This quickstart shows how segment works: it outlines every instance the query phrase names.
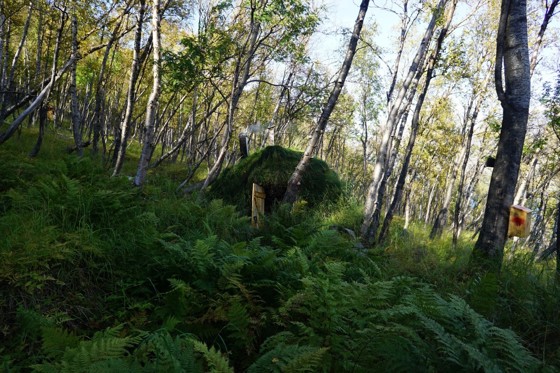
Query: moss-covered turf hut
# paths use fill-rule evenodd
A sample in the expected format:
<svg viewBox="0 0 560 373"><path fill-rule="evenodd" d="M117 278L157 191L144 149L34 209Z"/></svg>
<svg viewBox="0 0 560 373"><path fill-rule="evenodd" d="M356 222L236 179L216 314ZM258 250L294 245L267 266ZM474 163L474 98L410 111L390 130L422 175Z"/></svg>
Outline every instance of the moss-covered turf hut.
<svg viewBox="0 0 560 373"><path fill-rule="evenodd" d="M249 211L251 207L252 184L257 183L265 189L266 195L266 210L269 211L277 203L282 200L289 179L301 158L302 153L278 146L269 146L239 161L235 166L225 169L211 187L209 193L210 198L221 198L227 203L234 204L243 212ZM340 195L342 191L342 184L338 176L324 161L313 158L303 178L299 198L306 201L311 207L321 203L335 201Z"/></svg>

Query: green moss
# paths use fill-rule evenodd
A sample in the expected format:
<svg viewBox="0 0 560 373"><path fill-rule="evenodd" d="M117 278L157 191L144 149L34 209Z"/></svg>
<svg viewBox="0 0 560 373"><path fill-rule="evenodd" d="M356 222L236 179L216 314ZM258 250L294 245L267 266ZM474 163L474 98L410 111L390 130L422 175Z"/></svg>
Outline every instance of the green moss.
<svg viewBox="0 0 560 373"><path fill-rule="evenodd" d="M267 197L266 202L267 210L282 199L289 179L301 158L302 153L277 146L270 146L252 154L232 167L225 169L211 187L210 194L211 198L220 198L229 203L237 205L242 211L250 208L250 202L252 187L252 183L257 183L265 189ZM313 158L303 178L300 193L300 199L307 201L310 206L316 206L321 203L336 201L342 191L342 185L338 176L324 161Z"/></svg>

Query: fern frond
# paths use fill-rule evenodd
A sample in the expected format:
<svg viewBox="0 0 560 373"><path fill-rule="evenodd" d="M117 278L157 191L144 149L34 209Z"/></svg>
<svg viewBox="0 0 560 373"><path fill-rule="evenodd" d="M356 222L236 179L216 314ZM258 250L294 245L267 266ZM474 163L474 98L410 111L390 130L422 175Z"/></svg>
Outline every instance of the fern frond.
<svg viewBox="0 0 560 373"><path fill-rule="evenodd" d="M178 336L174 338L170 335L168 331L163 329L147 335L145 339L138 349L134 352L133 359L138 362L143 366L145 371L153 372L168 371L186 372L193 373L203 372L201 364L197 361L191 338L184 336Z"/></svg>
<svg viewBox="0 0 560 373"><path fill-rule="evenodd" d="M228 322L227 327L233 340L237 342L241 342L244 347L248 349L252 349L252 342L254 337L251 333L251 322L249 313L245 305L237 298L234 298L227 312L227 316Z"/></svg>
<svg viewBox="0 0 560 373"><path fill-rule="evenodd" d="M275 372L317 372L322 365L325 353L328 351L328 348L320 348L308 346L290 345L279 344L272 350L264 354L254 363L247 370L248 373Z"/></svg>
<svg viewBox="0 0 560 373"><path fill-rule="evenodd" d="M194 346L194 350L202 355L205 359L207 363L211 373L234 373L233 369L229 365L228 360L219 352L213 347L209 348L203 343L195 340L191 340Z"/></svg>
<svg viewBox="0 0 560 373"><path fill-rule="evenodd" d="M283 373L302 372L314 372L318 371L322 364L323 359L328 349L323 347L313 350L306 351L301 353L290 361L283 369Z"/></svg>
<svg viewBox="0 0 560 373"><path fill-rule="evenodd" d="M214 266L214 247L216 247L218 243L219 239L215 235L207 238L203 240L197 240L195 244L191 249L190 253L194 262L195 267L199 273L204 273L210 268Z"/></svg>
<svg viewBox="0 0 560 373"><path fill-rule="evenodd" d="M71 333L63 329L55 327L41 327L42 337L42 347L43 351L48 357L53 358L57 358L63 355L65 350L68 348L72 348L78 345L80 341L78 337Z"/></svg>
<svg viewBox="0 0 560 373"><path fill-rule="evenodd" d="M529 353L529 351L523 347L516 334L512 331L507 329L503 329L493 326L488 329L489 341L488 346L496 356L497 360L510 371L534 371L539 365L539 361Z"/></svg>
<svg viewBox="0 0 560 373"><path fill-rule="evenodd" d="M286 345L294 343L296 339L295 335L291 332L287 331L283 331L272 336L266 339L260 348L260 352L263 353L269 351L273 349L277 346L281 344Z"/></svg>
<svg viewBox="0 0 560 373"><path fill-rule="evenodd" d="M97 332L91 340L82 341L76 346L72 348L68 346L61 357L61 361L53 364L48 363L36 365L32 368L39 371L50 371L53 367L62 373L67 373L86 371L93 364L100 361L116 359L120 359L128 354L128 349L134 346L139 341L139 337L119 337L122 327L110 328L102 332ZM49 342L46 347L52 347L53 343ZM72 340L67 335L66 340Z"/></svg>
<svg viewBox="0 0 560 373"><path fill-rule="evenodd" d="M136 366L132 365L124 359L108 359L92 363L87 369L87 373L124 373L129 372L131 373L140 371L140 366Z"/></svg>

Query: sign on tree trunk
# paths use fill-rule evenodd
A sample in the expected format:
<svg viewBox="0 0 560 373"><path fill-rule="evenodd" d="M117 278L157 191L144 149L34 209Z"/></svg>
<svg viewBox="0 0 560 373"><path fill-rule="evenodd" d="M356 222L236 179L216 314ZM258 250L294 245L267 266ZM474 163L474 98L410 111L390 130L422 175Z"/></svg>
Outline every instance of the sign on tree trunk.
<svg viewBox="0 0 560 373"><path fill-rule="evenodd" d="M253 182L252 191L252 215L251 222L253 227L259 228L261 216L263 216L265 211L265 200L266 196L264 188L254 183Z"/></svg>
<svg viewBox="0 0 560 373"><path fill-rule="evenodd" d="M530 234L531 220L531 210L522 206L516 205L512 205L510 209L509 223L508 230L508 237L526 237Z"/></svg>

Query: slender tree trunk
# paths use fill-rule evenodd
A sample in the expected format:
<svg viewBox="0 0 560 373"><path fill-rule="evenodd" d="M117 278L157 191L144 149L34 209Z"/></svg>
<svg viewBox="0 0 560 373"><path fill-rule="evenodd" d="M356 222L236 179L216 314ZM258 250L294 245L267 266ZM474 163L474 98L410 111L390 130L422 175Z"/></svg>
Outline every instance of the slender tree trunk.
<svg viewBox="0 0 560 373"><path fill-rule="evenodd" d="M556 283L560 285L560 198L558 198L558 205L556 215Z"/></svg>
<svg viewBox="0 0 560 373"><path fill-rule="evenodd" d="M47 119L47 108L43 102L40 106L38 110L39 114L39 133L35 144L33 148L29 153L29 157L33 158L37 156L41 148L43 141L45 132L45 128Z"/></svg>
<svg viewBox="0 0 560 373"><path fill-rule="evenodd" d="M333 89L317 123L303 155L295 170L289 179L283 202L292 204L296 201L305 171L307 168L326 127L331 114L336 104L343 87L354 57L365 17L369 4L369 0L362 0L360 6L358 15L356 19L352 35L350 39L343 64Z"/></svg>
<svg viewBox="0 0 560 373"><path fill-rule="evenodd" d="M456 199L453 218L453 236L452 241L454 248L457 244L460 231L460 216L464 191L464 187L468 162L469 161L473 135L479 108L477 104L471 118L469 118L470 124L465 140L465 153L459 174L459 183L456 195Z"/></svg>
<svg viewBox="0 0 560 373"><path fill-rule="evenodd" d="M5 16L2 11L3 18L2 29L2 38L3 42L2 54L2 59L0 62L2 68L0 70L0 90L5 92L6 88L6 84L9 67L9 53L11 38L11 20Z"/></svg>
<svg viewBox="0 0 560 373"><path fill-rule="evenodd" d="M386 102L389 107L392 100L395 87L397 82L400 63L404 49L405 43L410 25L408 23L410 18L408 12L408 0L403 1L403 13L401 17L401 25L399 39L399 46L392 70L392 76L391 83L387 92L386 97Z"/></svg>
<svg viewBox="0 0 560 373"><path fill-rule="evenodd" d="M153 0L152 7L152 16L153 62L153 80L152 91L148 101L145 122L145 132L143 142L143 146L137 171L134 181L134 186L140 186L144 183L151 155L155 146L153 142L154 138L155 124L160 93L161 86L160 77L160 50L161 46L160 41L160 5L159 0Z"/></svg>
<svg viewBox="0 0 560 373"><path fill-rule="evenodd" d="M210 110L206 114L206 116L199 121L195 123L196 117L196 109L197 105L196 94L195 92L195 98L193 102L193 107L190 120L186 124L179 138L167 153L163 154L151 167L155 168L178 151L188 138L189 134L193 136L195 129L199 127L222 105L224 101L221 101L218 103Z"/></svg>
<svg viewBox="0 0 560 373"><path fill-rule="evenodd" d="M535 254L540 251L543 240L544 232L546 228L547 224L548 201L549 199L548 193L547 191L549 184L547 183L542 190L540 194L539 205L534 211L536 215L529 237L525 241L525 245L533 247L533 251Z"/></svg>
<svg viewBox="0 0 560 373"><path fill-rule="evenodd" d="M539 157L540 149L535 152L535 153L525 176L523 177L515 195L513 203L517 205L519 204L523 205L526 200L527 189L530 181L532 180L536 170Z"/></svg>
<svg viewBox="0 0 560 373"><path fill-rule="evenodd" d="M420 113L423 103L426 94L433 74L428 70L423 90L418 99L414 112L411 125L411 130L403 162L392 201L387 211L381 230L379 238L379 242L383 242L387 236L389 227L394 215L396 208L400 203L403 194L406 178L408 172L413 149L415 145L416 138L420 123Z"/></svg>
<svg viewBox="0 0 560 373"><path fill-rule="evenodd" d="M506 242L509 216L509 208L513 201L527 126L530 98L530 64L528 50L526 0L503 0L497 41L496 64L495 78L497 94L503 109L503 119L495 165L493 169L481 232L473 251L473 265L491 269L500 270L502 262L504 246ZM505 86L505 92L502 80L502 63L504 68Z"/></svg>
<svg viewBox="0 0 560 373"><path fill-rule="evenodd" d="M43 6L39 5L38 7L37 34L37 42L35 66L35 72L34 81L36 85L40 81L42 73L41 71L42 65L41 61L42 59L42 51L44 35L43 28Z"/></svg>
<svg viewBox="0 0 560 373"><path fill-rule="evenodd" d="M387 164L387 160L392 141L391 136L403 113L403 109L407 106L405 100L419 69L423 67L426 56L441 12L445 8L446 0L440 0L433 12L431 20L427 28L413 61L412 62L406 77L392 106L386 121L374 168L372 181L368 189L364 212L364 218L361 230L361 236L363 241L368 244L372 242L376 234L372 229L372 224L374 221L374 213L376 208L381 202L378 195L380 183L385 174Z"/></svg>
<svg viewBox="0 0 560 373"><path fill-rule="evenodd" d="M77 42L78 26L75 4L73 4L72 13L72 58L74 61L71 68L71 79L70 88L71 102L72 130L76 151L79 157L83 156L82 136L81 119L78 100L76 82L77 79L76 74L78 58L78 40Z"/></svg>
<svg viewBox="0 0 560 373"><path fill-rule="evenodd" d="M411 191L409 186L407 190L405 193L405 222L403 228L404 230L408 230L410 222L410 199ZM383 240L385 239L388 233L388 226L390 225L387 225L387 231L384 235Z"/></svg>
<svg viewBox="0 0 560 373"><path fill-rule="evenodd" d="M233 80L231 95L231 100L228 109L225 132L214 163L201 187L202 190L206 189L218 176L221 170L227 154L228 148L233 131L234 120L234 116L237 110L239 102L250 75L250 68L258 46L257 40L260 30L260 24L254 19L254 15L251 15L251 31L249 36L248 47L240 52L236 65L236 69ZM243 57L247 58L243 61Z"/></svg>
<svg viewBox="0 0 560 373"><path fill-rule="evenodd" d="M92 127L93 131L92 150L95 155L98 151L99 141L102 140L103 134L102 112L105 99L105 85L106 79L105 74L110 53L112 48L119 36L119 31L126 16L129 11L128 5L124 12L120 15L106 46L100 68L99 74L97 80L93 121Z"/></svg>
<svg viewBox="0 0 560 373"><path fill-rule="evenodd" d="M276 138L275 133L277 126L277 120L280 109L284 98L289 89L289 86L294 75L294 71L290 71L289 75L283 82L279 97L271 118L269 122L266 130L264 134L262 143L260 148L264 148L269 142L272 145L276 145Z"/></svg>
<svg viewBox="0 0 560 373"><path fill-rule="evenodd" d="M391 155L389 158L384 175L379 184L377 196L379 203L376 204L375 209L372 215L370 226L370 230L372 233L368 238L368 243L371 244L375 243L377 230L378 231L381 220L381 212L388 184L394 168L402 137L407 120L409 109L406 109L401 119L398 131L398 133L391 136L393 138L392 143ZM410 95L415 95L416 88L410 91ZM408 103L412 103L412 97L410 97ZM391 203L387 200L387 204Z"/></svg>
<svg viewBox="0 0 560 373"><path fill-rule="evenodd" d="M142 29L146 7L145 1L141 0L137 20L133 53L133 58L127 94L125 111L120 126L120 138L115 147L115 151L116 157L114 163L113 177L119 174L122 168L124 162L127 146L127 141L129 133L129 128L133 113L136 100L136 85L140 71L141 59L140 51L142 35Z"/></svg>
<svg viewBox="0 0 560 373"><path fill-rule="evenodd" d="M5 48L6 21L7 21L4 8L4 0L0 0L0 90L4 91L3 78L5 71L6 66L5 62L5 52L4 48ZM2 102L0 102L0 110L2 105L1 106Z"/></svg>
<svg viewBox="0 0 560 373"><path fill-rule="evenodd" d="M365 110L367 98L365 94L362 98L362 106L365 108L361 114L361 126L362 132L360 136L360 142L362 146L362 155L363 161L362 159L363 178L366 179L367 175L367 169L369 158L369 150L368 152L369 138L367 111Z"/></svg>
<svg viewBox="0 0 560 373"><path fill-rule="evenodd" d="M530 72L531 76L532 76L536 67L539 53L542 45L544 34L553 15L556 7L557 7L559 0L553 0L549 5L547 0L546 5L546 9L543 21L540 28L534 47L533 53L531 54L530 65Z"/></svg>
<svg viewBox="0 0 560 373"><path fill-rule="evenodd" d="M430 239L435 239L436 237L440 237L443 232L443 227L447 224L449 208L450 206L456 179L457 180L458 166L464 159L466 155L465 149L463 149L461 154L458 156L457 160L453 162L452 167L450 174L447 179L447 186L445 194L442 205L437 215L431 230L430 235Z"/></svg>
<svg viewBox="0 0 560 373"><path fill-rule="evenodd" d="M2 95L2 99L0 105L2 108L0 114L0 124L4 121L5 117L6 101L6 93L8 93L8 97L17 97L15 90L14 84L15 72L17 68L18 62L26 40L31 19L34 7L33 6L33 2L29 2L29 8L25 23L22 31L22 35L17 49L14 54L5 85Z"/></svg>
<svg viewBox="0 0 560 373"><path fill-rule="evenodd" d="M432 206L435 195L435 190L436 192L437 186L435 182L434 184L430 190L430 191L426 208L426 213L424 219L424 223L427 224L429 223L431 215Z"/></svg>

